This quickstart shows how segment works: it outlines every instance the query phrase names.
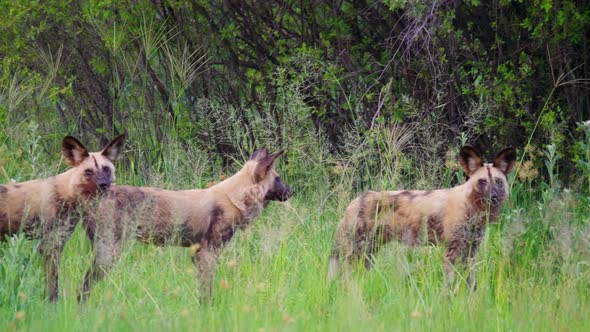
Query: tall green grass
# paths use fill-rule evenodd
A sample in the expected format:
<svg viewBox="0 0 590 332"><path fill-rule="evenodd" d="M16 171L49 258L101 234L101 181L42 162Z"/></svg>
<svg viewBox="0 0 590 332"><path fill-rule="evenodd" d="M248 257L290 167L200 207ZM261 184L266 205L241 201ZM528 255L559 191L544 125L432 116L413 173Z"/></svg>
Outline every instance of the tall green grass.
<svg viewBox="0 0 590 332"><path fill-rule="evenodd" d="M298 193L287 203L272 203L252 227L237 233L221 255L215 283L215 301L211 306L199 303L196 274L187 248L158 247L129 243L120 263L93 291L87 304L79 305L75 299L83 277L92 260L91 249L83 231L78 229L66 247L60 272L60 302L54 305L47 302L42 263L35 251L36 242L17 237L0 244L0 272L2 287L0 291L0 330L62 331L127 330L314 330L318 331L365 330L531 330L589 330L590 292L590 229L588 225L589 207L572 192L546 187L541 190L527 184L516 183L498 223L490 226L477 257L478 290L469 293L464 282L465 271L459 267L459 279L450 291L444 287L442 265L442 247L409 248L396 244L388 245L378 254L374 268L367 272L359 265L332 284L326 279L327 261L333 241L334 230L349 200L353 198L352 181L345 172L335 176L328 166L312 169L321 176L306 174L293 159L298 153L292 152L289 166L281 163L280 168L288 183L295 183ZM119 182L141 185L154 184L170 188L200 187L211 179L196 174L210 161L179 157L168 162L165 175L143 179L124 169L119 169ZM0 179L5 182L23 171L16 161L6 161ZM306 156L305 163L333 165L322 160L323 154L319 150ZM336 177L331 187L322 179L328 176ZM193 172L188 171L189 160L193 161ZM386 188L388 181L373 186Z"/></svg>

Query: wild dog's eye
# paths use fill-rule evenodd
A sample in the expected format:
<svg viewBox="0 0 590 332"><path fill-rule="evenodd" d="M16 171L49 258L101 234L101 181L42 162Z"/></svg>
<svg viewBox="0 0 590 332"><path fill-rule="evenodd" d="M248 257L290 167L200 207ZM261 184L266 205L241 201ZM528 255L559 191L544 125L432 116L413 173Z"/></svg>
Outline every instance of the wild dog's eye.
<svg viewBox="0 0 590 332"><path fill-rule="evenodd" d="M84 172L84 173L86 176L90 176L94 174L94 171L91 169L86 169Z"/></svg>
<svg viewBox="0 0 590 332"><path fill-rule="evenodd" d="M479 179L478 182L479 185L482 186L486 186L487 184L487 180L485 179Z"/></svg>
<svg viewBox="0 0 590 332"><path fill-rule="evenodd" d="M103 166L102 171L105 172L110 172L110 168L107 166Z"/></svg>
<svg viewBox="0 0 590 332"><path fill-rule="evenodd" d="M500 187L503 187L504 184L501 178L496 178L495 181L496 185Z"/></svg>

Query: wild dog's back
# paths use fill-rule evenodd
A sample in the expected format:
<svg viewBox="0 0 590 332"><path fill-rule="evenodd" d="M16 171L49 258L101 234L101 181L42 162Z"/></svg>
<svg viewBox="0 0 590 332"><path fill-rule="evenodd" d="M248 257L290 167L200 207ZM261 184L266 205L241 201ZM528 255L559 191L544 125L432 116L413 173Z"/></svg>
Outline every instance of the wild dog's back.
<svg viewBox="0 0 590 332"><path fill-rule="evenodd" d="M35 217L39 216L43 199L48 196L44 185L39 185L43 182L37 180L16 184L6 184L0 186L0 236L4 237L4 235L16 233L21 227L21 221L29 216Z"/></svg>
<svg viewBox="0 0 590 332"><path fill-rule="evenodd" d="M346 209L343 219L337 227L334 251L348 262L357 252L365 252L369 254L380 244L375 241L385 243L394 239L407 245L417 245L425 243L437 243L444 240L444 211L449 197L447 189L427 191L410 191L406 190L377 192L369 191L354 199ZM331 262L333 272L336 267L336 262Z"/></svg>
<svg viewBox="0 0 590 332"><path fill-rule="evenodd" d="M175 191L151 187L113 186L101 202L96 211L84 220L84 226L91 240L101 227L108 232L116 232L115 236L119 238L127 235L134 236L140 241L153 243L157 245L172 244L184 246L190 246L190 241L198 238L206 233L208 225L207 220L210 210L214 208L210 198L202 189Z"/></svg>

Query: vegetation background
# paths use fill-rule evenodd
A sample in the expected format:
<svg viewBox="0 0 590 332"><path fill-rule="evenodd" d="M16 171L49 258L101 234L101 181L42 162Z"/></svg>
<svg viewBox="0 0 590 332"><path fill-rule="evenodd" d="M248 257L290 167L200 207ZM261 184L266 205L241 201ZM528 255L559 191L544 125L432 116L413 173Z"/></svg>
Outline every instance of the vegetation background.
<svg viewBox="0 0 590 332"><path fill-rule="evenodd" d="M66 250L61 271L60 303L51 306L46 300L41 262L35 252L36 243L19 237L0 243L0 329L21 330L497 330L589 330L590 292L590 129L581 122L590 119L590 3L584 0L480 0L284 1L217 0L57 1L0 0L0 183L51 176L66 168L58 153L62 136L72 133L94 149L121 132L129 133L128 153L118 165L118 183L177 189L203 187L233 172L256 146L288 151L278 169L298 193L286 204L272 204L254 226L236 236L222 256L216 284L217 300L213 306L200 305L188 250L130 245L120 265L95 289L87 305L78 305L75 296L92 256L84 234L78 230ZM512 193L498 224L491 226L478 257L479 290L470 294L460 281L446 297L442 280L442 248L430 247L412 250L394 244L384 249L370 273L359 268L333 285L326 280L326 266L335 227L348 201L365 189L442 188L462 181L455 160L460 145L472 144L488 157L506 144L518 148L520 163L511 179Z"/></svg>

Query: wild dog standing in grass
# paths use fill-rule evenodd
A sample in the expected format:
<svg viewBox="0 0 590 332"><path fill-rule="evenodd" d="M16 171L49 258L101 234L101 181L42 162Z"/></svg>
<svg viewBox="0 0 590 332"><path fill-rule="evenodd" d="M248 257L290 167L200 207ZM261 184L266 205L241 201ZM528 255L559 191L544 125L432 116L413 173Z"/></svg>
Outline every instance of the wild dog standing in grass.
<svg viewBox="0 0 590 332"><path fill-rule="evenodd" d="M58 297L58 269L61 253L66 242L72 233L80 216L75 214L78 206L99 193L108 189L114 179L115 169L113 162L117 159L125 141L125 135L121 135L108 144L103 151L91 153L74 137L66 136L62 143L62 153L65 159L73 168L63 173L46 179L36 180L15 184L8 184L0 186L0 240L4 240L6 235L10 236L21 231L29 238L41 240L39 249L45 260L46 278L48 292L50 301L55 302Z"/></svg>
<svg viewBox="0 0 590 332"><path fill-rule="evenodd" d="M444 269L448 283L452 283L454 278L454 265L458 258L464 261L469 261L470 269L468 284L475 288L474 264L473 260L487 224L496 220L505 200L508 196L507 174L512 170L516 161L516 151L512 148L507 148L498 153L492 164L483 164L480 156L473 148L466 146L460 150L459 162L468 178L466 183L452 188L427 191L392 191L376 192L370 191L352 201L347 208L344 216L336 231L335 246L329 264L329 276L332 280L336 276L341 258L349 263L355 258L365 258L365 267L370 268L372 256L384 244L394 239L408 245L433 244L446 243Z"/></svg>
<svg viewBox="0 0 590 332"><path fill-rule="evenodd" d="M255 151L239 172L207 189L200 189L173 191L147 187L113 186L100 204L94 216L85 220L84 224L95 250L95 258L93 266L86 275L79 299L84 300L88 295L92 287L116 262L120 258L122 242L127 233L143 242L152 243L156 245L171 245L189 247L193 250L193 262L200 272L201 284L201 298L211 299L218 254L223 245L230 240L237 229L243 228L256 219L270 201L286 201L294 192L285 184L274 169L274 163L283 152L269 154L266 147Z"/></svg>

